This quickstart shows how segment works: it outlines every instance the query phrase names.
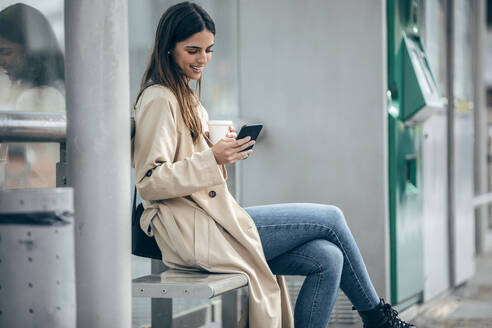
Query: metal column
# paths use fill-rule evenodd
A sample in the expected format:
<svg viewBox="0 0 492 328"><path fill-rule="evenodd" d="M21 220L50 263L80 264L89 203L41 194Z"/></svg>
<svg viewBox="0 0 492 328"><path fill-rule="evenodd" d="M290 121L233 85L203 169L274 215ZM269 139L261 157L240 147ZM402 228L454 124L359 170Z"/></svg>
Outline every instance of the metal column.
<svg viewBox="0 0 492 328"><path fill-rule="evenodd" d="M448 119L448 206L448 231L449 253L449 273L451 288L456 285L455 267L456 263L455 254L455 237L456 230L455 225L455 180L454 176L455 166L454 158L455 154L454 131L454 60L454 0L448 0L446 7L446 32L447 38L446 42L447 64L447 71Z"/></svg>
<svg viewBox="0 0 492 328"><path fill-rule="evenodd" d="M485 52L486 19L485 0L480 0L472 2L473 8L473 16L476 18L474 24L473 56L476 60L473 60L474 97L473 101L475 105L474 112L475 147L474 151L475 155L474 172L475 170L475 195L482 195L487 193L487 113L485 101L484 56ZM481 205L475 209L476 219L476 252L479 254L484 252L487 248L488 220L488 205Z"/></svg>
<svg viewBox="0 0 492 328"><path fill-rule="evenodd" d="M85 1L65 0L67 129L68 184L74 188L76 265L77 303L77 327L129 328L131 324L131 298L130 177L129 73L127 0Z"/></svg>

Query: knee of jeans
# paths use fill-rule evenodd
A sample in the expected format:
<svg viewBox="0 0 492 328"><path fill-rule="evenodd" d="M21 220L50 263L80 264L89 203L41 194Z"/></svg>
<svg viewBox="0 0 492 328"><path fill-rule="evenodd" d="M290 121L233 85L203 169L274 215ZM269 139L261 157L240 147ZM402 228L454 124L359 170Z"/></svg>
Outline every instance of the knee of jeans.
<svg viewBox="0 0 492 328"><path fill-rule="evenodd" d="M318 254L317 259L319 262L321 270L337 276L337 275L341 275L344 259L342 251L338 247L332 243L328 241L324 240L316 240L318 250Z"/></svg>
<svg viewBox="0 0 492 328"><path fill-rule="evenodd" d="M332 224L337 225L346 225L346 221L343 213L341 209L336 206L330 205L325 205L326 216Z"/></svg>

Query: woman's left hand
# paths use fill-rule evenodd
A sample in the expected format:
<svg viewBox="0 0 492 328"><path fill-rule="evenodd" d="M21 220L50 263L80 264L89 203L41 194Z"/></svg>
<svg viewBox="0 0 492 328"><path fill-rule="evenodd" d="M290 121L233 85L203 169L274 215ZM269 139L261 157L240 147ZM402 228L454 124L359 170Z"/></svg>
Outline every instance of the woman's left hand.
<svg viewBox="0 0 492 328"><path fill-rule="evenodd" d="M226 137L231 138L232 138L236 139L237 137L236 131L233 126L229 126L229 133L226 134Z"/></svg>
<svg viewBox="0 0 492 328"><path fill-rule="evenodd" d="M229 131L230 132L226 133L226 137L230 138L234 138L234 140L237 136L236 132L233 126L229 126ZM210 138L210 134L209 131L205 131L204 134L209 138Z"/></svg>

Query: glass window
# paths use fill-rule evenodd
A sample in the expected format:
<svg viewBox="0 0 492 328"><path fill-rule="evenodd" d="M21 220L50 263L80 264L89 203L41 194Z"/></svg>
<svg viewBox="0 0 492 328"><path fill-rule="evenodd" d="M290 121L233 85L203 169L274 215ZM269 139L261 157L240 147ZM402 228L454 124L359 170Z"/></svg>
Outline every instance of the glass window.
<svg viewBox="0 0 492 328"><path fill-rule="evenodd" d="M65 112L64 61L63 48L64 31L63 12L63 0L27 1L8 1L2 0L0 4L0 111L45 112ZM43 143L12 143L0 145L0 187L5 188L43 188L56 187L56 164L59 159L59 145Z"/></svg>

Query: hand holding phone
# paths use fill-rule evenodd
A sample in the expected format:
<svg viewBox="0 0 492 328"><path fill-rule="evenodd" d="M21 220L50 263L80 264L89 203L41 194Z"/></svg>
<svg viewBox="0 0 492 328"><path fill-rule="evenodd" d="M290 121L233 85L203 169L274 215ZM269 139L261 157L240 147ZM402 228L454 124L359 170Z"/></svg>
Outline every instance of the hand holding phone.
<svg viewBox="0 0 492 328"><path fill-rule="evenodd" d="M249 125L251 126L246 125L241 128L235 140L229 133L227 138L222 139L214 145L212 147L213 154L218 164L231 164L239 160L244 160L253 152L252 148L262 128L262 124ZM232 142L230 141L245 139L240 142ZM230 132L233 133L233 128L230 128Z"/></svg>
<svg viewBox="0 0 492 328"><path fill-rule="evenodd" d="M256 140L263 127L263 124L259 123L260 124L248 125L243 125L240 130L237 136L236 140L237 140L250 136L251 140ZM253 148L253 145L243 150L244 151L249 150Z"/></svg>

